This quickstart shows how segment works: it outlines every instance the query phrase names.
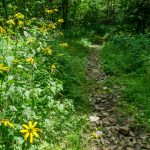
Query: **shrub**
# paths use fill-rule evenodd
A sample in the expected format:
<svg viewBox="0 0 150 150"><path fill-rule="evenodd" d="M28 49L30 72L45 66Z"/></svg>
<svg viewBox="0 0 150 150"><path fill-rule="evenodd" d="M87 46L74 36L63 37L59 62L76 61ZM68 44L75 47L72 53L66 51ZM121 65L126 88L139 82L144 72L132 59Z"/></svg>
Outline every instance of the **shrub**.
<svg viewBox="0 0 150 150"><path fill-rule="evenodd" d="M117 83L122 84L126 88L121 88L123 95L124 100L125 100L134 104L143 111L147 119L150 114L150 96L149 92L150 88L149 76L150 76L149 68L150 62L149 60L150 56L149 52L150 48L150 42L149 38L145 35L138 35L138 36L119 34L121 35L115 35L110 38L106 44L105 43L102 50L103 66L105 72L114 76L115 76Z"/></svg>

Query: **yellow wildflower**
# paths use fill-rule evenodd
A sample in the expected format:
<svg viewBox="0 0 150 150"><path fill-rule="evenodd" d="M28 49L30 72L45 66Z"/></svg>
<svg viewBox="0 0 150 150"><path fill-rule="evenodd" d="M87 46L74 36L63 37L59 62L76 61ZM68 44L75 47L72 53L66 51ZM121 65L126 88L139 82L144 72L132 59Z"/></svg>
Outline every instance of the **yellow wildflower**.
<svg viewBox="0 0 150 150"><path fill-rule="evenodd" d="M25 23L22 21L18 21L18 25L21 26Z"/></svg>
<svg viewBox="0 0 150 150"><path fill-rule="evenodd" d="M39 134L36 132L42 131L38 128L36 128L34 127L38 124L37 123L36 121L33 125L31 121L30 122L29 120L28 125L25 124L21 125L25 128L21 130L20 131L20 132L25 134L24 139L25 137L25 141L29 136L30 140L30 143L34 142L33 141L33 136L37 137L38 138L39 138Z"/></svg>
<svg viewBox="0 0 150 150"><path fill-rule="evenodd" d="M93 137L97 139L101 138L102 136L102 131L96 131L94 132L93 133Z"/></svg>
<svg viewBox="0 0 150 150"><path fill-rule="evenodd" d="M9 71L9 67L4 66L4 64L0 64L0 74L4 74L2 73Z"/></svg>
<svg viewBox="0 0 150 150"><path fill-rule="evenodd" d="M59 23L63 23L65 21L63 19L59 19L58 21Z"/></svg>
<svg viewBox="0 0 150 150"><path fill-rule="evenodd" d="M32 37L29 37L27 40L27 43L32 43L36 40Z"/></svg>
<svg viewBox="0 0 150 150"><path fill-rule="evenodd" d="M13 19L10 19L6 22L11 25L15 25L15 23Z"/></svg>
<svg viewBox="0 0 150 150"><path fill-rule="evenodd" d="M60 33L58 34L63 36L65 34L62 32L58 32Z"/></svg>
<svg viewBox="0 0 150 150"><path fill-rule="evenodd" d="M68 43L60 43L62 44L58 44L62 47L64 47L62 48L68 47Z"/></svg>
<svg viewBox="0 0 150 150"><path fill-rule="evenodd" d="M53 64L51 66L51 71L54 72L56 68L56 66L57 65Z"/></svg>
<svg viewBox="0 0 150 150"><path fill-rule="evenodd" d="M46 9L48 10L44 10L49 14L51 14L55 11L51 9Z"/></svg>
<svg viewBox="0 0 150 150"><path fill-rule="evenodd" d="M51 29L56 29L56 24L52 23L51 23L47 26Z"/></svg>
<svg viewBox="0 0 150 150"><path fill-rule="evenodd" d="M18 13L14 15L17 19L24 19L24 15L20 13Z"/></svg>
<svg viewBox="0 0 150 150"><path fill-rule="evenodd" d="M30 57L26 59L26 63L27 62L33 65L35 62L33 58L31 57Z"/></svg>
<svg viewBox="0 0 150 150"><path fill-rule="evenodd" d="M14 65L19 63L19 60L18 59L14 59L13 62Z"/></svg>
<svg viewBox="0 0 150 150"><path fill-rule="evenodd" d="M48 47L43 49L44 53L44 54L51 55L52 55L52 49Z"/></svg>
<svg viewBox="0 0 150 150"><path fill-rule="evenodd" d="M59 10L58 9L54 9L54 12L58 12Z"/></svg>
<svg viewBox="0 0 150 150"><path fill-rule="evenodd" d="M40 32L45 33L47 32L47 30L45 26L43 26L40 28Z"/></svg>
<svg viewBox="0 0 150 150"><path fill-rule="evenodd" d="M11 123L10 122L8 119L3 119L5 120L0 121L0 124L4 124L4 126L9 126L13 128L14 128L14 125Z"/></svg>
<svg viewBox="0 0 150 150"><path fill-rule="evenodd" d="M4 28L0 26L0 33L5 33L6 32Z"/></svg>
<svg viewBox="0 0 150 150"><path fill-rule="evenodd" d="M52 64L51 68L53 69L57 69L56 68L55 64Z"/></svg>
<svg viewBox="0 0 150 150"><path fill-rule="evenodd" d="M26 23L27 27L29 25L31 25L32 21L33 20L27 20Z"/></svg>

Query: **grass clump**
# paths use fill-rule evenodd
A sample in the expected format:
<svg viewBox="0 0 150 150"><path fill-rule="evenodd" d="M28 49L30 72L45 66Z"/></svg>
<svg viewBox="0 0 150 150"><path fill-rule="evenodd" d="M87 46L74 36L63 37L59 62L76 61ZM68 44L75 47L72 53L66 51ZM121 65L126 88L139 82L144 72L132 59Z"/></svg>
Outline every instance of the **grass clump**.
<svg viewBox="0 0 150 150"><path fill-rule="evenodd" d="M150 92L149 94L150 86L150 79L149 81L150 73L149 69L150 63L150 56L149 52L150 48L150 41L147 35L130 35L118 34L120 35L115 35L110 38L109 39L104 45L102 49L103 67L104 71L108 74L109 74L113 77L112 81L117 83L121 85L121 91L123 95L123 99L138 108L139 112L137 110L135 117L136 117L138 113L138 117L144 118L148 121L149 120L150 110ZM148 122L145 123L148 124ZM145 119L140 119L143 120Z"/></svg>

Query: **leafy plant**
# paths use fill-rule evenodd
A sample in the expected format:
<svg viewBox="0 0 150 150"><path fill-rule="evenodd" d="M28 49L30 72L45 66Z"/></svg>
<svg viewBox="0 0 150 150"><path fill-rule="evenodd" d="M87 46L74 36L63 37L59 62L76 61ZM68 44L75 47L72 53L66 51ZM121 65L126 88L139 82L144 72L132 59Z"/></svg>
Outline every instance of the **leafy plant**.
<svg viewBox="0 0 150 150"><path fill-rule="evenodd" d="M134 104L134 105L140 109L143 114L144 112L144 118L149 119L150 110L149 109L150 105L149 101L150 97L149 92L150 88L149 83L149 49L150 41L147 35L140 35L136 36L132 35L126 35L122 33L120 35L116 35L111 37L107 43L104 46L102 50L103 66L103 70L104 68L105 72L112 75L115 83L119 84L122 88L120 89L123 95L122 94L123 99L130 103ZM140 119L136 119L137 121Z"/></svg>

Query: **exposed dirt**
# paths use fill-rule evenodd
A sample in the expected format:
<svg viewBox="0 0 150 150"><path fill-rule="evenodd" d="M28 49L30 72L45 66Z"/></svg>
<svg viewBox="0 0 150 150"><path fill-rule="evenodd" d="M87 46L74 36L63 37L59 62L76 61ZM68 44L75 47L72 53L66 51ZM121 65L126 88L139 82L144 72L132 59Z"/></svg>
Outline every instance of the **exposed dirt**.
<svg viewBox="0 0 150 150"><path fill-rule="evenodd" d="M136 129L134 119L132 116L125 117L122 114L118 109L116 105L116 103L120 96L117 92L117 88L118 88L115 84L113 88L106 87L103 83L107 80L108 76L102 71L100 61L100 48L98 45L95 45L91 46L91 53L88 59L86 66L87 79L91 81L92 81L91 90L92 91L88 94L91 100L91 105L93 112L89 117L90 122L91 120L91 125L95 130L93 133L93 137L95 138L93 146L92 145L91 150L150 150L150 133L146 133L146 131L140 131Z"/></svg>

